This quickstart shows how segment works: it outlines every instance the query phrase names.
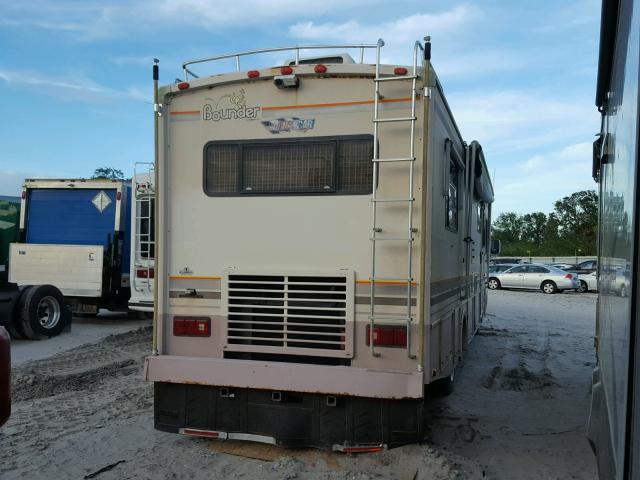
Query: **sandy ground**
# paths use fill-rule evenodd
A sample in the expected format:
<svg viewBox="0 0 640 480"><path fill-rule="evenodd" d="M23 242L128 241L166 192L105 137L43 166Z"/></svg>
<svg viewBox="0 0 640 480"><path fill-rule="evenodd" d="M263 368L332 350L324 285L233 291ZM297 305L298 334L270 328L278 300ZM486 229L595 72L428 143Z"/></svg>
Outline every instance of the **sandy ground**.
<svg viewBox="0 0 640 480"><path fill-rule="evenodd" d="M427 402L427 438L422 445L412 445L377 454L352 456L308 450L296 451L252 444L237 444L185 437L152 430L152 387L141 381L142 360L149 350L150 328L145 327L100 339L92 322L77 324L70 335L83 336L86 328L89 343L52 355L45 357L32 346L23 348L23 359L14 368L12 417L0 431L0 479L81 479L108 466L113 467L91 478L106 479L345 479L354 480L383 479L596 479L595 461L585 438L585 425L588 413L590 377L594 359L593 340L595 295L569 293L547 296L537 292L496 291L490 294L489 316L468 351L464 367L458 370L454 394ZM139 324L126 322L116 328L137 328ZM26 362L29 347L33 358ZM46 342L33 342L47 349Z"/></svg>

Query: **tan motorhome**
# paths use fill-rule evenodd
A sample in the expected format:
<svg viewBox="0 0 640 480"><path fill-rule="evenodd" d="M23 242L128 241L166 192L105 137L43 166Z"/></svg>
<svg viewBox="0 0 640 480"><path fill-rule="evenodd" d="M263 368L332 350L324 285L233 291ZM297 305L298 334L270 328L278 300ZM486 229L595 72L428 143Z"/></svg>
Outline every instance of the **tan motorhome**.
<svg viewBox="0 0 640 480"><path fill-rule="evenodd" d="M156 312L153 354L146 359L145 378L155 383L155 427L160 430L198 436L251 440L283 445L311 446L351 452L377 450L423 439L422 408L426 386L435 382L449 388L466 349L485 313L490 214L493 191L480 144L463 142L430 61L431 42L415 43L413 66L381 65L380 57L383 44L297 47L241 53L184 63L184 81L156 90L157 206ZM241 61L259 54L286 51L296 58L277 67L242 70ZM235 58L237 72L196 78L193 65ZM310 52L331 49L339 55L304 58ZM358 51L359 63L343 52ZM376 62L362 62L368 51Z"/></svg>

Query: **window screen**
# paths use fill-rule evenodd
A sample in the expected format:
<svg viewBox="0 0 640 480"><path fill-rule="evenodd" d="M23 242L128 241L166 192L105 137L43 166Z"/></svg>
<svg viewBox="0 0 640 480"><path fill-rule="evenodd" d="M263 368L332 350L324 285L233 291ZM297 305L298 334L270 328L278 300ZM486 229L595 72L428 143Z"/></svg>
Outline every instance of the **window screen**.
<svg viewBox="0 0 640 480"><path fill-rule="evenodd" d="M209 196L226 196L252 194L370 194L372 190L372 170L373 141L371 136L356 136L356 137L322 138L295 141L287 140L231 142L211 142L205 147L204 170L204 189Z"/></svg>

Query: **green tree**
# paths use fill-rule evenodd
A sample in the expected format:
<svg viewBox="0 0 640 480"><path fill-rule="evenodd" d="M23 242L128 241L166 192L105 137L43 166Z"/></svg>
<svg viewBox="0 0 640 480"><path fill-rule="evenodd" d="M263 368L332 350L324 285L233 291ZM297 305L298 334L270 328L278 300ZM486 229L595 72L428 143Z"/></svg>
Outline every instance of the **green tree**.
<svg viewBox="0 0 640 480"><path fill-rule="evenodd" d="M569 248L569 253L573 253L577 248L581 249L582 253L588 255L596 254L597 227L598 211L598 200L597 193L593 190L574 192L573 194L555 202L555 207L554 212L558 220L559 228L559 234L563 239L566 246L573 245L573 249Z"/></svg>
<svg viewBox="0 0 640 480"><path fill-rule="evenodd" d="M544 240L545 232L547 221L547 215L541 212L536 212L529 214L522 215L522 222L521 239L537 247L541 246Z"/></svg>
<svg viewBox="0 0 640 480"><path fill-rule="evenodd" d="M109 167L101 167L95 169L93 174L91 178L94 179L103 179L120 180L124 179L124 174L121 170Z"/></svg>

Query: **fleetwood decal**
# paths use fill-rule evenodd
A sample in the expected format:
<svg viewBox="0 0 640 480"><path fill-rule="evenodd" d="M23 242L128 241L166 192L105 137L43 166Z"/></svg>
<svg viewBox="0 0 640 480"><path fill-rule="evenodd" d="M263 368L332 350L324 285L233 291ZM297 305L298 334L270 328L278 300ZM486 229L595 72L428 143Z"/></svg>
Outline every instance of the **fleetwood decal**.
<svg viewBox="0 0 640 480"><path fill-rule="evenodd" d="M202 111L202 119L215 122L223 120L240 119L256 119L261 108L256 106L246 106L245 89L240 89L239 92L234 92L221 96L219 99L205 98L211 102L204 104Z"/></svg>
<svg viewBox="0 0 640 480"><path fill-rule="evenodd" d="M290 132L295 131L304 133L311 129L313 129L315 125L315 119L304 119L296 117L292 117L288 118L280 118L261 122L265 128L273 134L278 134L284 132Z"/></svg>

